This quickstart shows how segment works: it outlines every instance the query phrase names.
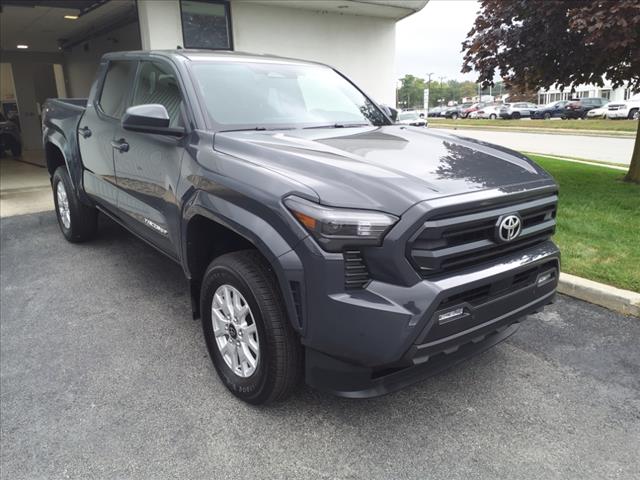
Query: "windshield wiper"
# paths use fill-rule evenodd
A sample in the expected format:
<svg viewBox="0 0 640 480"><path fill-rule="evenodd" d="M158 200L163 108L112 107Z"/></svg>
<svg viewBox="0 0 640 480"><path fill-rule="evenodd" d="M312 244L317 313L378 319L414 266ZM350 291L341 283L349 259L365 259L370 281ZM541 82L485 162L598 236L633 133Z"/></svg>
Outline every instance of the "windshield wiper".
<svg viewBox="0 0 640 480"><path fill-rule="evenodd" d="M220 132L231 132L254 131L269 131L288 130L292 130L295 128L291 127L286 127L268 128L261 126L254 126L256 127L241 128L235 129L221 130Z"/></svg>
<svg viewBox="0 0 640 480"><path fill-rule="evenodd" d="M370 124L366 123L354 123L350 124L332 123L334 124L321 125L317 126L303 127L303 129L312 129L333 128L348 128L355 127L370 126Z"/></svg>

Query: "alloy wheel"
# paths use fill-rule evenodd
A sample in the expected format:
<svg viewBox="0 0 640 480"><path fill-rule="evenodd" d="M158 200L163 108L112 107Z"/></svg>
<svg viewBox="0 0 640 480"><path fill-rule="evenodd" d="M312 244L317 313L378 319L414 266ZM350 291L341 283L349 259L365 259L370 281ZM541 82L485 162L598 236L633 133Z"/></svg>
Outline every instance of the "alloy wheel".
<svg viewBox="0 0 640 480"><path fill-rule="evenodd" d="M217 346L224 361L234 374L242 378L247 378L255 372L260 358L260 353L258 332L253 314L248 303L242 294L234 287L228 284L223 284L216 291L213 297L211 309L212 326Z"/></svg>
<svg viewBox="0 0 640 480"><path fill-rule="evenodd" d="M61 220L63 224L66 229L70 229L71 225L70 211L69 204L68 196L63 182L59 181L56 187L56 192L58 213Z"/></svg>

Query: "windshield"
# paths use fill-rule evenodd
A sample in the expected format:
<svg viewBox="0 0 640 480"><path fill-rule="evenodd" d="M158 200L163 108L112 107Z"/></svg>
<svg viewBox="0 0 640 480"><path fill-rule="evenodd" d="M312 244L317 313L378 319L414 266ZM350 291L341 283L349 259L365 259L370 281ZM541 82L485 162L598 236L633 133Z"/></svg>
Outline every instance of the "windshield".
<svg viewBox="0 0 640 480"><path fill-rule="evenodd" d="M297 128L312 127L342 127L358 125L383 125L389 122L378 108L347 80L330 68L322 66L250 62L245 63L220 61L208 63L193 63L192 70L210 119L222 130Z"/></svg>

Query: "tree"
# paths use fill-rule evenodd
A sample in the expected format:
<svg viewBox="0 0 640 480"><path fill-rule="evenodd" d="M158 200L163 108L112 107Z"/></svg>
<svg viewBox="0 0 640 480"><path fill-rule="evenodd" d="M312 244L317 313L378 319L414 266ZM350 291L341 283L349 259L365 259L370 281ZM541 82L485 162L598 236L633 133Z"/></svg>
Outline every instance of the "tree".
<svg viewBox="0 0 640 480"><path fill-rule="evenodd" d="M424 79L407 74L404 78L401 79L401 86L398 91L397 106L406 109L423 108L425 83Z"/></svg>
<svg viewBox="0 0 640 480"><path fill-rule="evenodd" d="M462 73L477 70L482 85L490 85L497 73L503 78L507 86L524 91L549 87L555 84L565 87L571 87L585 82L603 86L603 78L608 79L614 88L625 85L634 90L640 90L640 0L547 0L541 3L528 0L480 0L480 10L473 26L462 45L465 54ZM640 183L640 121L629 171L624 179Z"/></svg>

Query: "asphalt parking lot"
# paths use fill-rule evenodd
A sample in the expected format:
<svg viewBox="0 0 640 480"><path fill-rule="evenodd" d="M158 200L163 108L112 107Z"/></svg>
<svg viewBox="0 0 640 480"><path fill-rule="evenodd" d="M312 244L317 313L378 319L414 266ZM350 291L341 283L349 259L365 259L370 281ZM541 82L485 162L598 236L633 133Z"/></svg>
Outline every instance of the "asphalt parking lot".
<svg viewBox="0 0 640 480"><path fill-rule="evenodd" d="M199 323L191 320L187 286L180 268L109 221L101 221L101 237L91 244L71 245L62 240L52 212L1 219L0 374L1 478L10 480L50 478L311 479L499 478L512 479L636 479L640 477L640 321L562 296L543 313L530 318L510 340L448 372L400 392L376 400L341 400L301 387L290 401L267 408L250 407L236 400L218 380L207 355Z"/></svg>

